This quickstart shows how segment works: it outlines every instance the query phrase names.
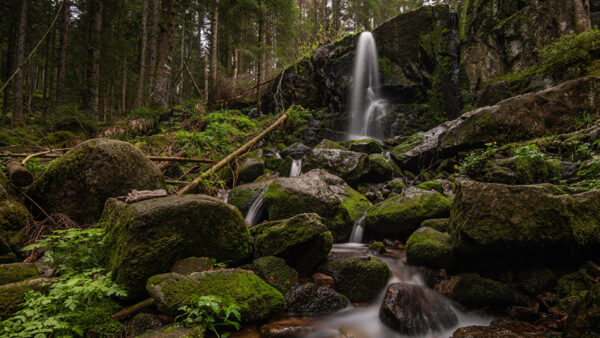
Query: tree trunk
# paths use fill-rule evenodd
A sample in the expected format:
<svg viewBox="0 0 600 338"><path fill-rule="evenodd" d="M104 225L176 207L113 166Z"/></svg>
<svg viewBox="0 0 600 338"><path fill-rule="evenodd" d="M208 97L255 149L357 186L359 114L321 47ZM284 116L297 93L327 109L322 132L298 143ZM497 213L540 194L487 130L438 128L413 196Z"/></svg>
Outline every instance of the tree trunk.
<svg viewBox="0 0 600 338"><path fill-rule="evenodd" d="M183 18L182 23L181 33L180 50L180 66L182 71L185 63L185 22L186 22L185 18ZM183 72L180 76L179 87L178 86L180 104L182 104L184 99L183 91L184 87L184 79Z"/></svg>
<svg viewBox="0 0 600 338"><path fill-rule="evenodd" d="M341 0L332 0L332 32L331 36L336 37L339 33L341 29Z"/></svg>
<svg viewBox="0 0 600 338"><path fill-rule="evenodd" d="M89 109L91 113L99 119L102 119L99 108L100 84L100 57L101 35L103 12L103 0L92 0L91 26L90 43L88 49L88 53L90 57L89 82L89 93L90 97L89 102Z"/></svg>
<svg viewBox="0 0 600 338"><path fill-rule="evenodd" d="M64 89L66 72L67 52L68 35L69 31L70 11L70 0L64 0L63 9L63 13L62 24L60 34L59 54L58 63L57 85L56 88L56 102L59 104L64 103Z"/></svg>
<svg viewBox="0 0 600 338"><path fill-rule="evenodd" d="M164 109L168 107L168 94L171 69L172 49L174 14L174 9L176 0L162 0L162 7L160 31L158 46L157 64L152 85L151 96L151 106L158 107Z"/></svg>
<svg viewBox="0 0 600 338"><path fill-rule="evenodd" d="M217 70L218 42L218 36L219 14L219 0L214 0L213 7L211 26L211 33L210 56L210 81L209 102L213 103L216 99L217 85L217 76L218 68Z"/></svg>
<svg viewBox="0 0 600 338"><path fill-rule="evenodd" d="M29 0L22 0L18 25L17 32L14 68L14 71L18 69L24 59L25 40L28 5L29 5ZM19 71L15 76L13 84L13 106L12 123L13 127L23 124L23 86L24 84L23 71Z"/></svg>
<svg viewBox="0 0 600 338"><path fill-rule="evenodd" d="M4 69L4 73L3 80L5 81L11 76L14 56L12 52L14 50L15 38L15 34L9 34L8 43L5 60ZM3 95L2 116L2 120L0 122L4 122L4 118L8 116L8 112L10 109L10 90L4 90Z"/></svg>
<svg viewBox="0 0 600 338"><path fill-rule="evenodd" d="M257 87L256 91L257 101L257 113L261 115L261 97L260 84L264 82L265 74L266 57L265 56L265 45L267 32L266 28L265 13L264 9L262 7L262 1L259 1L259 32L258 31L259 39L259 58L257 74Z"/></svg>
<svg viewBox="0 0 600 338"><path fill-rule="evenodd" d="M127 104L126 106L127 92L127 57L124 57L123 62L122 86L121 105L121 112L126 112Z"/></svg>
<svg viewBox="0 0 600 338"><path fill-rule="evenodd" d="M208 102L209 96L209 53L205 49L204 54L204 98L205 102Z"/></svg>
<svg viewBox="0 0 600 338"><path fill-rule="evenodd" d="M237 80L239 68L239 51L236 47L234 50L233 59L234 66L233 71L233 85L234 91L237 87Z"/></svg>
<svg viewBox="0 0 600 338"><path fill-rule="evenodd" d="M142 36L141 40L140 63L140 67L138 85L136 97L136 102L135 106L140 107L144 105L144 98L146 79L146 72L147 64L146 66L147 54L146 56L147 51L148 29L147 25L148 17L148 0L143 0L142 7Z"/></svg>
<svg viewBox="0 0 600 338"><path fill-rule="evenodd" d="M151 0L152 9L151 7L152 15L151 32L149 48L150 60L146 74L146 84L150 84L154 77L156 66L157 48L159 36L159 21L160 9L159 0ZM146 104L151 90L151 85L146 85L146 88L144 104Z"/></svg>

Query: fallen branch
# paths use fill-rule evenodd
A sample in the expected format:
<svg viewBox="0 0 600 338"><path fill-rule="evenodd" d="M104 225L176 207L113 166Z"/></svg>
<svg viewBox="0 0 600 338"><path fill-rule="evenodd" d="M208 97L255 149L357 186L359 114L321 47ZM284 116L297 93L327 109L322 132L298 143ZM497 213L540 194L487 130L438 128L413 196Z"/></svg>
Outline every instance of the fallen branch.
<svg viewBox="0 0 600 338"><path fill-rule="evenodd" d="M152 298L148 298L148 299L133 305L122 310L116 313L110 318L114 320L120 321L128 318L134 315L144 309L154 304L154 299Z"/></svg>
<svg viewBox="0 0 600 338"><path fill-rule="evenodd" d="M148 156L146 156L149 160L154 161L177 162L205 163L214 163L215 161L210 159L196 158L174 157ZM57 158L62 156L62 154L52 153L45 151L36 154L18 153L6 152L0 153L0 157L5 157L18 158L22 157L28 160L34 157L51 158Z"/></svg>
<svg viewBox="0 0 600 338"><path fill-rule="evenodd" d="M195 179L188 185L178 192L178 195L185 195L198 186L200 182L208 177L215 172L220 169L239 156L248 150L263 138L269 134L287 120L289 111L293 108L291 106L278 120L266 129L251 140L223 159L216 164L208 170Z"/></svg>
<svg viewBox="0 0 600 338"><path fill-rule="evenodd" d="M33 181L33 176L17 159L11 159L6 165L7 171L7 175L10 181L16 185L20 187L26 187L30 185Z"/></svg>
<svg viewBox="0 0 600 338"><path fill-rule="evenodd" d="M174 163L176 163L173 161L164 161L157 164L157 165L160 170L163 171L169 167ZM174 157L183 157L187 152L187 150L181 150L174 155Z"/></svg>

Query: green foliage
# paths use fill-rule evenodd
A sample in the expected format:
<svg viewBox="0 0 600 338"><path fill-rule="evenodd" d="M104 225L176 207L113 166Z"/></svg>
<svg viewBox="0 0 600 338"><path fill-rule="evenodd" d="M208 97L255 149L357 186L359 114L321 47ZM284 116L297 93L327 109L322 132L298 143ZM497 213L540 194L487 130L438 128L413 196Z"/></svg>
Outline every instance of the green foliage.
<svg viewBox="0 0 600 338"><path fill-rule="evenodd" d="M494 142L485 144L487 148L485 149L477 149L469 153L461 162L458 169L460 173L467 175L473 175L485 165L488 160L497 150L497 145L495 141Z"/></svg>
<svg viewBox="0 0 600 338"><path fill-rule="evenodd" d="M561 171L560 161L552 158L548 155L540 151L537 145L533 144L529 144L512 149L513 159L514 159L518 178L521 183L533 183L553 181L558 179L560 177Z"/></svg>
<svg viewBox="0 0 600 338"><path fill-rule="evenodd" d="M166 111L162 109L155 109L147 107L139 107L141 108L134 109L128 116L129 119L142 119L149 120L153 121L154 120Z"/></svg>
<svg viewBox="0 0 600 338"><path fill-rule="evenodd" d="M39 158L32 158L26 162L25 167L28 170L35 176L42 171L42 170L45 166L45 163Z"/></svg>
<svg viewBox="0 0 600 338"><path fill-rule="evenodd" d="M182 319L185 325L190 327L199 325L203 326L214 333L218 337L228 338L231 333L227 332L219 334L216 327L232 327L239 331L241 318L239 306L235 303L224 304L222 298L215 296L203 296L195 298L191 301L192 305L181 306L177 309L183 312L176 320Z"/></svg>

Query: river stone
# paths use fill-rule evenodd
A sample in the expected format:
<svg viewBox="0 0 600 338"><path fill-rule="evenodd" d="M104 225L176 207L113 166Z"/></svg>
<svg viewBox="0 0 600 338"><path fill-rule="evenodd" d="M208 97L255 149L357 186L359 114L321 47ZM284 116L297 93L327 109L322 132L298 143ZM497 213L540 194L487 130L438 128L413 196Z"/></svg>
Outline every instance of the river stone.
<svg viewBox="0 0 600 338"><path fill-rule="evenodd" d="M338 176L350 183L356 183L365 175L369 172L369 155L361 152L350 151L337 149L323 149L315 148L306 157L303 163L303 170L307 171L318 168L323 169L330 173Z"/></svg>
<svg viewBox="0 0 600 338"><path fill-rule="evenodd" d="M448 300L438 293L422 286L406 284L407 283L395 283L389 286L380 310L379 317L385 325L403 334L410 335L424 335L431 331L439 331L453 327L458 323L458 317L454 312Z"/></svg>
<svg viewBox="0 0 600 338"><path fill-rule="evenodd" d="M239 306L242 322L249 323L266 319L275 314L284 311L285 303L283 296L275 289L263 281L250 271L238 269L226 269L195 273L188 276L171 273L156 275L149 278L146 287L148 292L155 301L160 311L170 315L178 314L178 308L184 305L190 305L194 298L205 296L218 296L225 304L235 303Z"/></svg>
<svg viewBox="0 0 600 338"><path fill-rule="evenodd" d="M281 157L284 158L288 156L295 160L297 160L301 159L306 155L311 152L311 148L301 143L294 143L294 144L280 152Z"/></svg>
<svg viewBox="0 0 600 338"><path fill-rule="evenodd" d="M203 195L187 195L158 198L131 204L112 199L107 202L101 223L106 231L107 269L113 273L113 279L127 289L131 298L143 297L145 292L144 286L148 277L169 270L177 260L193 256L214 258L217 262L240 263L250 256L250 239L248 230L241 214L236 208L217 199Z"/></svg>
<svg viewBox="0 0 600 338"><path fill-rule="evenodd" d="M370 207L367 212L365 222L365 228L383 235L394 236L404 239L417 229L424 220L430 219L448 217L451 205L450 201L440 193L411 187L406 189L399 195L394 196L382 202Z"/></svg>
<svg viewBox="0 0 600 338"><path fill-rule="evenodd" d="M383 182L391 180L394 173L394 168L389 162L384 155L380 154L370 154L369 157L370 169L368 174L364 179L370 182Z"/></svg>
<svg viewBox="0 0 600 338"><path fill-rule="evenodd" d="M264 204L268 214L269 220L274 220L287 218L304 213L316 213L325 219L325 224L331 231L336 242L344 242L348 241L355 221L361 217L370 204L366 198L346 184L342 179L319 169L315 169L298 177L276 179L270 184L264 196Z"/></svg>
<svg viewBox="0 0 600 338"><path fill-rule="evenodd" d="M299 275L297 271L286 264L285 260L281 258L272 256L267 256L256 259L246 267L253 271L256 275L279 291L284 294L295 284L298 282Z"/></svg>
<svg viewBox="0 0 600 338"><path fill-rule="evenodd" d="M286 312L293 315L311 315L331 313L338 311L346 307L349 302L347 298L330 288L316 285L312 283L305 283L301 284L298 284L285 294L287 306Z"/></svg>
<svg viewBox="0 0 600 338"><path fill-rule="evenodd" d="M347 297L353 302L367 302L373 300L387 284L390 276L390 270L386 263L377 258L354 253L333 253L328 256L327 261L324 265L319 268L320 271L334 278L334 289Z"/></svg>
<svg viewBox="0 0 600 338"><path fill-rule="evenodd" d="M435 269L444 269L451 270L455 268L456 264L456 259L453 252L453 248L451 239L449 235L438 231L432 228L422 227L413 233L408 239L406 243L406 253L407 263L411 265L423 265Z"/></svg>
<svg viewBox="0 0 600 338"><path fill-rule="evenodd" d="M352 151L365 153L370 154L381 153L383 152L383 148L380 142L370 139L364 139L362 140L350 141L349 149Z"/></svg>
<svg viewBox="0 0 600 338"><path fill-rule="evenodd" d="M524 295L506 284L482 277L476 273L465 273L458 275L456 282L453 287L450 296L451 299L468 308L474 309L487 308L494 310L503 310L512 305L523 306L528 306L528 298Z"/></svg>
<svg viewBox="0 0 600 338"><path fill-rule="evenodd" d="M265 170L265 164L263 158L263 153L262 149L258 149L249 153L240 161L237 172L238 176L239 183L249 183L255 181L259 177L264 174Z"/></svg>
<svg viewBox="0 0 600 338"><path fill-rule="evenodd" d="M228 203L237 207L243 215L246 215L248 211L256 199L261 193L272 181L261 181L257 182L240 185L237 186L230 191L228 199Z"/></svg>
<svg viewBox="0 0 600 338"><path fill-rule="evenodd" d="M500 328L492 326L469 326L467 327L463 327L458 329L453 333L452 338L483 338L487 337L508 338L523 338L524 336L515 333L511 331L504 328Z"/></svg>
<svg viewBox="0 0 600 338"><path fill-rule="evenodd" d="M148 190L165 189L164 180L160 170L138 149L130 143L100 138L86 141L81 143L61 157L49 163L34 182L27 193L45 210L50 213L65 213L75 221L82 224L94 222L100 217L105 203L108 198L122 196L134 189L141 191Z"/></svg>
<svg viewBox="0 0 600 338"><path fill-rule="evenodd" d="M324 261L332 247L333 239L331 233L323 223L323 219L315 213L310 214L301 214L288 219L263 223L250 229L254 242L254 253L256 258L267 256L277 256L283 258L290 266L294 268L302 275L306 275L311 274L316 267Z"/></svg>
<svg viewBox="0 0 600 338"><path fill-rule="evenodd" d="M574 307L567 318L565 329L565 337L595 337L600 336L600 283L598 283L588 291L587 295L580 300Z"/></svg>

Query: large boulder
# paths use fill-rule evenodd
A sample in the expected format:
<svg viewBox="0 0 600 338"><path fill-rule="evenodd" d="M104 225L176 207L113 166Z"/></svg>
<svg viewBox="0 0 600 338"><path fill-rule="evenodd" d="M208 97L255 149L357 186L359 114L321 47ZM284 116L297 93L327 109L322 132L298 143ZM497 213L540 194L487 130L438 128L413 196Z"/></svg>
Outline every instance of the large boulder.
<svg viewBox="0 0 600 338"><path fill-rule="evenodd" d="M284 311L285 303L283 295L249 271L237 269L227 269L195 273L188 276L184 276L174 273L170 273L153 276L147 281L147 291L155 301L160 311L170 315L175 315L179 313L178 308L185 305L190 305L193 300L203 296L215 296L219 298L226 304L234 303L239 306L242 322L247 323L268 319L272 315Z"/></svg>
<svg viewBox="0 0 600 338"><path fill-rule="evenodd" d="M254 251L255 257L276 256L283 258L289 265L297 270L300 274L305 275L309 274L320 264L324 261L332 247L333 239L331 233L322 222L322 218L313 213L311 214L301 214L288 219L276 221L267 222L251 228L251 232L254 240Z"/></svg>
<svg viewBox="0 0 600 338"><path fill-rule="evenodd" d="M18 282L28 279L34 278L42 276L42 273L38 266L32 263L14 263L10 264L0 264L0 285Z"/></svg>
<svg viewBox="0 0 600 338"><path fill-rule="evenodd" d="M323 169L330 173L338 176L351 183L358 182L362 177L368 173L370 168L369 163L369 157L366 153L336 149L329 149L316 148L304 158L303 166L303 170L307 171L318 168Z"/></svg>
<svg viewBox="0 0 600 338"><path fill-rule="evenodd" d="M491 310L504 310L510 306L528 306L528 298L518 291L503 283L482 277L476 273L463 273L458 276L451 291L450 298L460 304L471 309L489 308Z"/></svg>
<svg viewBox="0 0 600 338"><path fill-rule="evenodd" d="M414 188L408 188L402 193L370 207L367 212L365 222L365 228L380 234L394 236L405 240L413 232L417 229L424 220L430 219L447 217L450 211L451 203L445 196L437 192Z"/></svg>
<svg viewBox="0 0 600 338"><path fill-rule="evenodd" d="M233 206L226 204L215 198L203 195L173 196L143 201L130 205L112 198L107 202L101 223L106 231L107 267L113 274L115 281L124 286L133 299L144 295L146 279L153 275L168 271L177 260L193 256L215 258L218 262L239 263L250 257L250 236L246 225L240 212Z"/></svg>
<svg viewBox="0 0 600 338"><path fill-rule="evenodd" d="M19 250L27 244L28 238L25 232L25 228L27 224L33 217L27 208L20 202L14 198L10 197L0 198L0 263L8 263L17 261L22 254Z"/></svg>
<svg viewBox="0 0 600 338"><path fill-rule="evenodd" d="M565 331L566 337L595 337L600 336L600 283L598 283L588 291L587 295L577 303L569 315L566 322Z"/></svg>
<svg viewBox="0 0 600 338"><path fill-rule="evenodd" d="M353 253L334 253L329 255L325 264L318 270L334 278L334 286L335 290L346 296L353 302L367 302L373 300L387 284L390 276L390 270L386 263L377 258Z"/></svg>
<svg viewBox="0 0 600 338"><path fill-rule="evenodd" d="M28 191L29 195L43 208L48 212L65 213L75 221L83 224L97 221L101 214L107 198L125 195L133 189L142 190L151 190L165 188L163 176L158 168L136 147L126 142L106 139L92 139L78 145L66 154L47 165Z"/></svg>
<svg viewBox="0 0 600 338"><path fill-rule="evenodd" d="M22 308L22 304L25 300L25 295L30 291L34 291L41 292L48 289L49 283L53 282L53 279L45 278L35 278L13 283L6 284L0 286L0 320L3 320L9 317Z"/></svg>
<svg viewBox="0 0 600 338"><path fill-rule="evenodd" d="M228 203L234 205L241 211L243 215L246 215L248 211L254 202L260 195L265 188L269 185L271 181L262 181L258 182L250 183L237 186L230 191L228 198Z"/></svg>
<svg viewBox="0 0 600 338"><path fill-rule="evenodd" d="M288 218L303 213L316 213L325 219L325 223L331 231L336 242L347 242L355 221L360 218L370 204L366 198L346 184L342 179L318 168L298 177L286 178L278 178L270 184L264 196L264 204L268 213L269 220L274 220Z"/></svg>
<svg viewBox="0 0 600 338"><path fill-rule="evenodd" d="M247 154L240 162L237 169L237 172L239 183L248 183L252 182L265 173L265 164L263 158L263 153L262 149L258 149Z"/></svg>
<svg viewBox="0 0 600 338"><path fill-rule="evenodd" d="M281 258L272 256L267 256L256 259L250 264L246 266L249 270L253 270L256 275L279 291L284 294L294 285L298 282L299 275L297 271L286 264L285 260Z"/></svg>
<svg viewBox="0 0 600 338"><path fill-rule="evenodd" d="M285 296L287 307L286 313L287 312L294 315L310 315L332 313L340 310L346 307L349 303L348 298L338 293L332 289L323 286L319 286L312 283L304 283L294 286Z"/></svg>
<svg viewBox="0 0 600 338"><path fill-rule="evenodd" d="M467 180L459 180L458 191L455 198L450 217L449 230L457 253L475 258L497 255L506 259L513 255L522 260L523 254L537 255L544 260L544 254L559 252L564 253L590 249L600 246L600 191L596 190L577 193L549 184L515 186L501 184L483 183Z"/></svg>
<svg viewBox="0 0 600 338"><path fill-rule="evenodd" d="M432 290L422 286L406 284L407 283L395 283L389 286L380 310L379 316L382 322L389 327L403 334L413 336L420 336L429 333L451 328L458 323L458 318L449 302L440 294Z"/></svg>
<svg viewBox="0 0 600 338"><path fill-rule="evenodd" d="M413 233L408 239L406 243L406 256L408 264L415 265L422 265L436 269L453 269L457 263L454 255L452 243L449 235L438 231L432 228L422 227Z"/></svg>

